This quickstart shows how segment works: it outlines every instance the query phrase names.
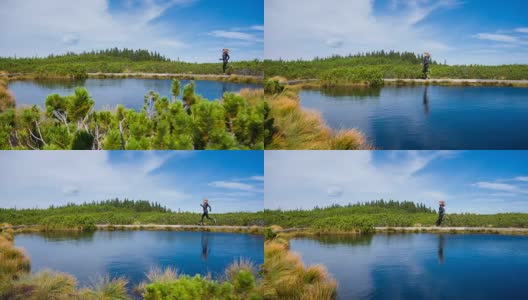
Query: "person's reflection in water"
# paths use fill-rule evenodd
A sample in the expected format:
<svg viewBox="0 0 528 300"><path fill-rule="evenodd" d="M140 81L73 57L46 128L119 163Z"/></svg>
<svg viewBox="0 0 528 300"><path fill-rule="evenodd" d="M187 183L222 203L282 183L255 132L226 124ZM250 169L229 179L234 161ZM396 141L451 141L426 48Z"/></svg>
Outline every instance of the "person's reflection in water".
<svg viewBox="0 0 528 300"><path fill-rule="evenodd" d="M222 82L222 99L224 94L225 93L227 92L227 82Z"/></svg>
<svg viewBox="0 0 528 300"><path fill-rule="evenodd" d="M202 232L201 238L202 254L202 259L205 263L207 261L210 250L209 243L209 234L206 232Z"/></svg>
<svg viewBox="0 0 528 300"><path fill-rule="evenodd" d="M444 235L439 234L438 245L438 258L439 264L443 264L445 259L444 258Z"/></svg>
<svg viewBox="0 0 528 300"><path fill-rule="evenodd" d="M426 85L424 91L423 96L423 100L424 114L427 115L429 114L429 100L428 89L428 85Z"/></svg>

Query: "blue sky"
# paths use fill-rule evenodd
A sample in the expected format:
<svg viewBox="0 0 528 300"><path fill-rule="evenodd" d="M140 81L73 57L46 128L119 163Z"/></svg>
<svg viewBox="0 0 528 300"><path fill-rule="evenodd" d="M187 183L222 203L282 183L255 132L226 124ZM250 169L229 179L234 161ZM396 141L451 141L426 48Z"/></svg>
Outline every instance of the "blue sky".
<svg viewBox="0 0 528 300"><path fill-rule="evenodd" d="M263 0L83 0L79 1L61 0L49 0L44 4L38 0L3 0L0 12L0 28L10 28L3 32L0 47L0 56L46 56L51 53L63 53L67 51L80 52L86 50L120 47L157 51L173 59L196 62L218 62L223 48L230 48L232 60L263 59L263 25L264 19Z"/></svg>
<svg viewBox="0 0 528 300"><path fill-rule="evenodd" d="M1 151L0 156L0 207L34 207L45 208L51 205L62 205L69 202L80 203L85 201L104 200L117 197L122 198L156 201L174 210L191 211L199 211L201 200L207 196L214 212L251 211L263 210L263 151L74 151L45 151L41 152L21 151Z"/></svg>
<svg viewBox="0 0 528 300"><path fill-rule="evenodd" d="M452 64L485 64L489 65L519 63L528 63L528 2L517 0L494 1L488 0L311 0L309 5L303 5L304 0L265 0L265 58L295 59L299 58L310 59L316 56L324 57L334 54L344 54L376 50L393 50L419 52L429 51L437 61ZM305 20L305 22L291 22L291 20Z"/></svg>
<svg viewBox="0 0 528 300"><path fill-rule="evenodd" d="M436 209L439 200L445 200L447 212L497 213L502 212L528 212L528 151L326 151L265 151L265 208L270 209L294 209L298 208L309 209L318 206L327 206L335 203L344 204L382 199L405 200L423 203Z"/></svg>

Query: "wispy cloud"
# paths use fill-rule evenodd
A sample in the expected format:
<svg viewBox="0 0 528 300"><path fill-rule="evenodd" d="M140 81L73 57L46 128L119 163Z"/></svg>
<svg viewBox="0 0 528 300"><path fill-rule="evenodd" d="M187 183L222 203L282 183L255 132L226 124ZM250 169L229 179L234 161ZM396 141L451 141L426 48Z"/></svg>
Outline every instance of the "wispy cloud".
<svg viewBox="0 0 528 300"><path fill-rule="evenodd" d="M473 186L484 189L508 192L512 194L528 194L528 185L525 183L528 182L528 177L524 176L519 176L519 177L504 179L498 179L494 181L482 181L474 183Z"/></svg>
<svg viewBox="0 0 528 300"><path fill-rule="evenodd" d="M516 28L515 31L521 33L528 33L528 27L519 27L521 28Z"/></svg>
<svg viewBox="0 0 528 300"><path fill-rule="evenodd" d="M254 187L251 185L239 182L233 181L215 181L208 184L211 186L219 188L229 189L245 191L253 191Z"/></svg>
<svg viewBox="0 0 528 300"><path fill-rule="evenodd" d="M265 57L273 59L281 58L286 59L310 59L316 56L322 57L337 54L345 55L353 53L383 49L388 49L404 51L428 51L449 49L449 45L444 41L438 39L439 35L433 34L430 29L426 32L419 28L419 24L436 11L443 9L450 9L459 5L460 1L449 0L431 1L427 0L403 1L394 1L388 4L394 9L391 14L379 16L374 8L374 1L368 0L319 0L316 5L306 5L304 0L265 0ZM304 22L292 22L292 20L311 20Z"/></svg>
<svg viewBox="0 0 528 300"><path fill-rule="evenodd" d="M263 182L258 180L259 175L249 176L243 170L240 177L247 180L237 182L223 179L223 164L212 166L206 165L199 156L207 154L190 151L126 151L122 152L102 151L87 151L35 152L15 151L0 153L0 207L36 207L45 208L51 205L63 205L69 202L80 203L116 198L141 199L159 202L172 209L195 210L201 198L208 197L215 203L217 212L248 210L253 211L261 210L263 205L262 187ZM238 174L238 169L229 166L229 174ZM214 202L226 198L230 198L229 203ZM226 160L232 159L229 153L225 153ZM216 171L211 176L209 167ZM180 162L187 166L181 169ZM35 166L39 167L39 172L35 172Z"/></svg>
<svg viewBox="0 0 528 300"><path fill-rule="evenodd" d="M262 40L255 35L254 34L238 31L215 30L214 30L209 33L210 35L215 37L239 40L251 42L262 42Z"/></svg>
<svg viewBox="0 0 528 300"><path fill-rule="evenodd" d="M505 42L514 43L519 41L520 40L516 37L510 35L502 34L483 33L479 33L474 35L472 37L483 40L487 40L501 42Z"/></svg>

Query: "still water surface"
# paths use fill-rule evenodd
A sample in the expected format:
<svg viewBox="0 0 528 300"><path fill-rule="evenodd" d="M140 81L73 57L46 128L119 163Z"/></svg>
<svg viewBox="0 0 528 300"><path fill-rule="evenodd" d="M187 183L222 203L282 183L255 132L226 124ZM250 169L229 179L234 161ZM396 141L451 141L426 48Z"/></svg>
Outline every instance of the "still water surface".
<svg viewBox="0 0 528 300"><path fill-rule="evenodd" d="M25 249L30 257L32 271L37 272L44 269L51 269L72 274L77 278L81 286L91 283L98 275L108 274L112 277L126 276L129 280L129 288L134 286L146 278L145 274L154 266L175 268L181 273L190 275L199 274L205 275L209 273L214 277L222 276L225 269L236 259L243 258L248 259L257 265L263 264L263 235L203 232L149 231L97 231L93 233L74 234L70 233L36 234L21 234L15 236L15 245Z"/></svg>
<svg viewBox="0 0 528 300"><path fill-rule="evenodd" d="M139 110L143 107L144 96L152 90L158 93L171 99L171 90L172 80L168 79L140 79L129 78L125 79L102 79L68 80L20 81L13 81L9 83L9 89L14 95L18 105L37 105L44 106L45 99L49 95L55 93L62 95L68 95L73 93L76 87L82 86L86 88L94 100L96 109L112 108L119 104L121 104L128 108ZM211 100L220 99L225 92L237 92L244 88L263 88L258 84L249 84L222 82L218 81L195 80L196 87L195 92L205 98ZM179 95L183 94L183 86L191 81L188 80L180 80L182 91Z"/></svg>
<svg viewBox="0 0 528 300"><path fill-rule="evenodd" d="M291 250L300 254L305 264L323 264L338 282L338 291L339 299L527 299L528 291L528 236L486 235L477 235L395 234L391 235L378 234L370 236L357 237L343 236L328 236L317 239L297 238L290 241Z"/></svg>
<svg viewBox="0 0 528 300"><path fill-rule="evenodd" d="M328 125L336 129L357 128L365 134L369 142L379 149L528 149L528 88L498 87L411 86L403 87L389 86L381 88L333 88L317 90L303 90L300 94L301 102L303 106L320 112Z"/></svg>

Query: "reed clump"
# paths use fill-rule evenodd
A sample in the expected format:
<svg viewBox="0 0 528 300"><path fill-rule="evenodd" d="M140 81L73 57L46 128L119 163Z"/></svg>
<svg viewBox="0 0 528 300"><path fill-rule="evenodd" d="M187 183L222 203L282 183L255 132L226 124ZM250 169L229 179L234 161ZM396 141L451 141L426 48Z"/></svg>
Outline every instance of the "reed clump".
<svg viewBox="0 0 528 300"><path fill-rule="evenodd" d="M7 84L8 86L8 81L6 77L2 76L0 76L0 112L2 112L10 108L14 108L15 106L15 99L13 95L8 89ZM5 72L0 72L0 74L5 74Z"/></svg>
<svg viewBox="0 0 528 300"><path fill-rule="evenodd" d="M337 299L337 283L335 279L332 279L324 267L318 265L307 267L303 264L299 256L289 250L288 242L284 238L278 241L274 240L266 241L264 250L265 256L265 262L262 268L264 279L262 287L262 294L264 299L293 299L306 300L311 299L315 300L332 299Z"/></svg>
<svg viewBox="0 0 528 300"><path fill-rule="evenodd" d="M265 145L265 148L271 150L276 149L291 150L295 149L316 150L348 150L371 149L372 147L367 144L364 135L356 129L352 129L336 131L327 126L319 113L302 108L299 101L298 95L299 87L286 86L284 90L278 94L267 96L271 109L269 118L273 119L274 126L276 130L273 135L270 142Z"/></svg>

